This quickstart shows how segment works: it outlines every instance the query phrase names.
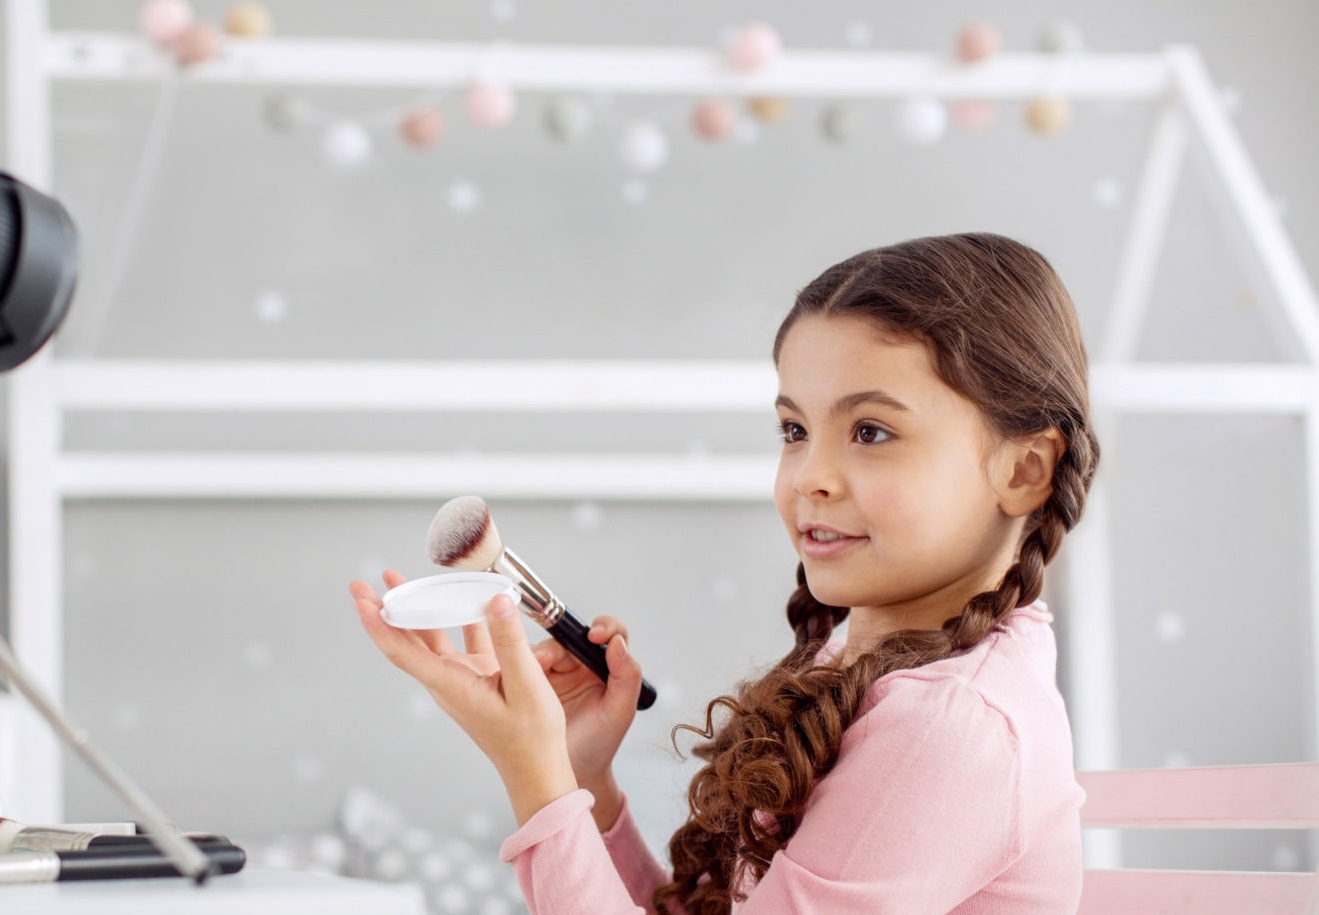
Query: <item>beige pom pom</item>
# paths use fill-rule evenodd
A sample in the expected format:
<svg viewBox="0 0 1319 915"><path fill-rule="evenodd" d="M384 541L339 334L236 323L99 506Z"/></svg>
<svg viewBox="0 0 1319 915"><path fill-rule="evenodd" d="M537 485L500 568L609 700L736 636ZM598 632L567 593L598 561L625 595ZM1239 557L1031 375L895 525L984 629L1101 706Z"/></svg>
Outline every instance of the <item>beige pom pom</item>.
<svg viewBox="0 0 1319 915"><path fill-rule="evenodd" d="M225 31L230 35L246 38L262 38L269 37L274 29L271 15L260 2L241 2L233 6L228 12L225 22Z"/></svg>
<svg viewBox="0 0 1319 915"><path fill-rule="evenodd" d="M1046 135L1058 134L1070 124L1072 117L1071 105L1067 100L1058 96L1041 96L1031 101L1026 108L1026 120L1029 127L1035 132Z"/></svg>
<svg viewBox="0 0 1319 915"><path fill-rule="evenodd" d="M781 97L753 97L748 100L747 105L749 112L757 119L765 123L773 123L782 120L786 115L790 107L790 103L788 99Z"/></svg>

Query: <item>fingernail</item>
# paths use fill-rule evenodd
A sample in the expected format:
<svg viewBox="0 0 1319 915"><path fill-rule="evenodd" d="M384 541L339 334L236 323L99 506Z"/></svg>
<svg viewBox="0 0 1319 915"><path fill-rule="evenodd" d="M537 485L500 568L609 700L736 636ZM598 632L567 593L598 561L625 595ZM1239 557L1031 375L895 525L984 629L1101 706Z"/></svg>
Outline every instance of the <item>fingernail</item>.
<svg viewBox="0 0 1319 915"><path fill-rule="evenodd" d="M626 656L628 651L628 647L625 638L620 635L619 637L619 641L623 655Z"/></svg>
<svg viewBox="0 0 1319 915"><path fill-rule="evenodd" d="M500 595L494 599L490 614L496 618L503 619L507 618L513 615L514 611L514 606L511 600L505 595Z"/></svg>

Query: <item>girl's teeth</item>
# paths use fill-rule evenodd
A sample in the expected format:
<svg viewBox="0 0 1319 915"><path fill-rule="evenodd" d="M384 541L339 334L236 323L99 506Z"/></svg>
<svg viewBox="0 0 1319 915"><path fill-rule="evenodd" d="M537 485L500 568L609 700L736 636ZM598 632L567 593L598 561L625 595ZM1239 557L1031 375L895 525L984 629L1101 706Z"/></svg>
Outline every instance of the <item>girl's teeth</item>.
<svg viewBox="0 0 1319 915"><path fill-rule="evenodd" d="M821 530L811 530L811 538L818 542L829 542L841 539L845 536L834 532L829 532Z"/></svg>

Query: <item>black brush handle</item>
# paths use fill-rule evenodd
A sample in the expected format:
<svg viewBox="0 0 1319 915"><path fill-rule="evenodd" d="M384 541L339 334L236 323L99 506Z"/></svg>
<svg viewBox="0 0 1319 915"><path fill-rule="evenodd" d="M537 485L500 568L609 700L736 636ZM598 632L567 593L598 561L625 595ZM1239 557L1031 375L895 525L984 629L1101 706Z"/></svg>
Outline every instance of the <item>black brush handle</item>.
<svg viewBox="0 0 1319 915"><path fill-rule="evenodd" d="M546 629L548 633L572 654L596 674L601 680L607 682L609 674L605 653L605 646L590 641L587 634L589 629L569 611L564 610L558 620ZM643 678L637 704L639 710L649 709L654 703L656 698L655 688Z"/></svg>
<svg viewBox="0 0 1319 915"><path fill-rule="evenodd" d="M172 861L158 852L154 853L122 846L100 846L86 851L59 852L60 867L58 879L62 881L81 880L125 879L180 876L179 872ZM212 874L231 874L242 870L246 860L245 852L237 846L207 847L202 850L210 862Z"/></svg>

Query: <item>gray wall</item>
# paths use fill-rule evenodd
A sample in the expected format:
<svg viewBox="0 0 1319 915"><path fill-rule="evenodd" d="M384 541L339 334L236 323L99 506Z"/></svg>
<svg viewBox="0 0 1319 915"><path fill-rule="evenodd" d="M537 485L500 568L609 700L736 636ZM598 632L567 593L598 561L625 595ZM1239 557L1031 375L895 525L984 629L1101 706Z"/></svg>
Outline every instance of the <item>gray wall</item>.
<svg viewBox="0 0 1319 915"><path fill-rule="evenodd" d="M313 131L280 136L263 123L264 90L183 86L119 293L97 331L130 183L156 97L152 86L60 86L55 97L56 190L75 213L85 238L84 284L59 346L63 355L114 358L766 358L772 331L796 290L826 266L865 247L926 233L985 228L1018 237L1048 254L1072 290L1090 341L1100 333L1151 112L1139 104L1079 103L1074 128L1052 140L1026 134L1012 105L987 135L952 134L934 149L907 148L889 132L886 105L871 105L863 135L841 147L819 138L819 104L802 103L753 143L710 147L686 135L682 99L613 99L619 117L659 112L673 129L672 163L650 180L645 204L626 202L610 126L575 148L553 144L539 127L543 99L527 94L513 126L489 136L465 125L450 97L450 135L438 150L418 155L382 131L374 164L347 175L322 164ZM67 509L67 705L183 826L252 836L325 827L347 787L364 784L441 831L477 810L510 822L496 777L474 749L360 634L343 585L392 565L424 573L423 535L435 503L77 502ZM1299 425L1283 419L1145 417L1099 431L1122 441L1104 467L1115 497L1123 765L1292 761L1311 754L1303 444ZM282 34L713 46L726 26L757 16L776 23L791 47L844 47L853 22L869 23L878 49L944 50L967 15L998 22L1011 49L1029 49L1049 16L1075 17L1095 51L1151 51L1177 41L1199 46L1215 78L1241 100L1235 120L1311 276L1319 276L1319 190L1312 175L1319 125L1313 106L1319 7L1307 0L1050 4L744 3L522 3L508 22L483 3L268 0ZM704 701L784 651L791 637L780 620L794 563L770 504L748 505L494 503L501 533L585 616L611 611L630 621L634 647L664 700L640 718L621 755L622 776L657 843L680 817L683 773L667 748L671 725L698 719ZM763 420L415 417L243 422L193 417L77 419L67 431L73 447L130 441L168 447L627 448L774 449L768 404ZM1190 172L1180 194L1141 358L1170 360L1276 359L1261 311ZM1227 864L1265 868L1315 865L1299 835L1196 840ZM137 0L55 0L56 28L125 29L135 23ZM121 818L119 804L74 760L66 777L70 819ZM380 110L410 97L397 91L299 90L302 97L345 116ZM467 214L447 206L453 182L478 185L483 205ZM263 323L254 304L266 289L286 297L285 320ZM1137 842L1143 862L1177 864L1181 853ZM1102 181L1125 191L1116 208L1095 201ZM218 19L228 4L197 0L200 11Z"/></svg>

